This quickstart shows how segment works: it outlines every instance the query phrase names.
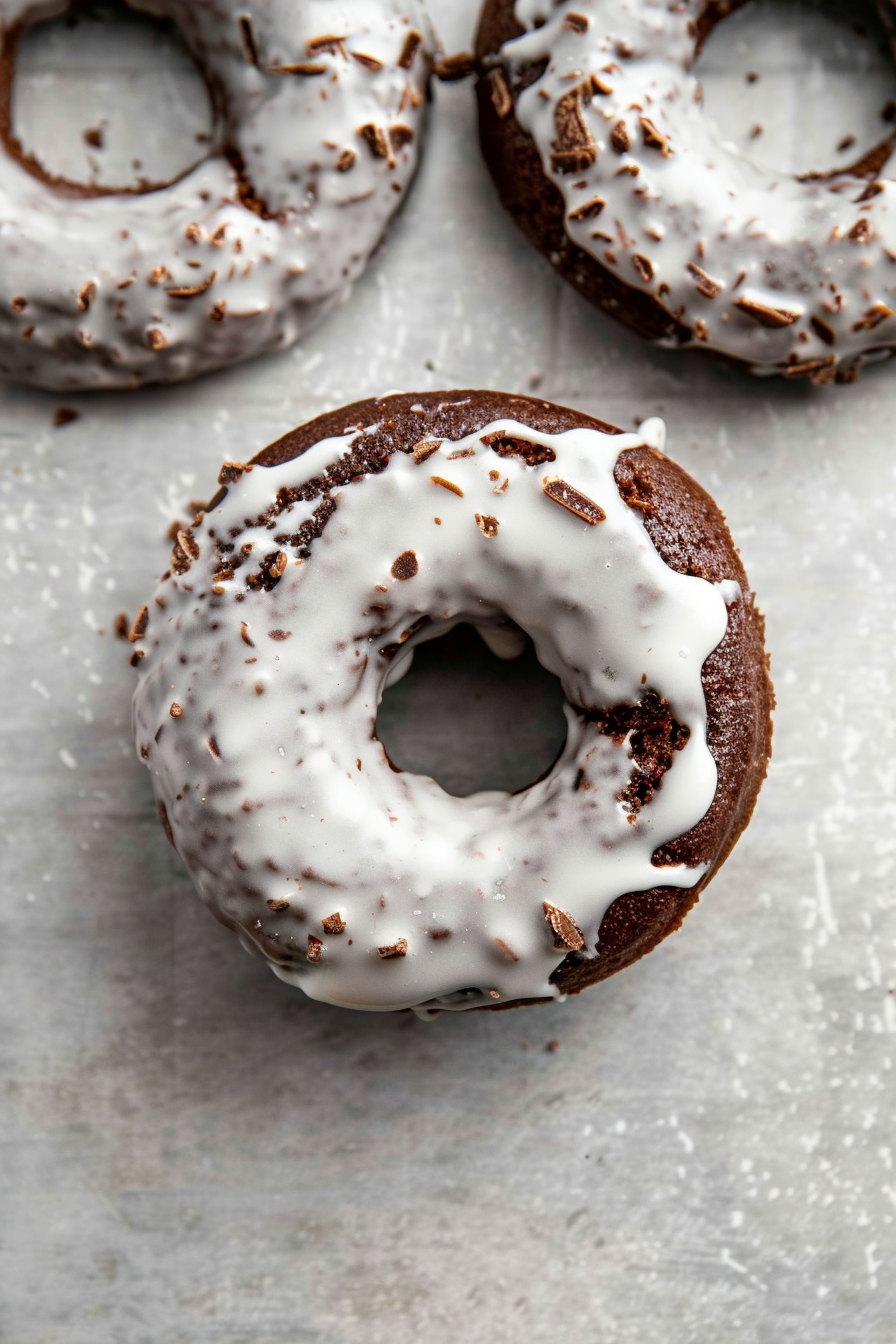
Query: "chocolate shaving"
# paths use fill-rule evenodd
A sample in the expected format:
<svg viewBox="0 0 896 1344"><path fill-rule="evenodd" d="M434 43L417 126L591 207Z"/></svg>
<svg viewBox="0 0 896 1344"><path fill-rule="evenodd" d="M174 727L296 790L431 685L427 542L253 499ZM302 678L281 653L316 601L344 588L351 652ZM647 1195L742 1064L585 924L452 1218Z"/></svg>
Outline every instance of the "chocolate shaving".
<svg viewBox="0 0 896 1344"><path fill-rule="evenodd" d="M179 298L190 298L202 295L209 289L216 279L216 271L212 271L204 281L194 285L181 285L167 288L166 292L170 297Z"/></svg>
<svg viewBox="0 0 896 1344"><path fill-rule="evenodd" d="M323 53L339 55L344 59L348 59L345 47L345 35L326 34L319 37L310 39L306 42L305 49L306 55L313 56Z"/></svg>
<svg viewBox="0 0 896 1344"><path fill-rule="evenodd" d="M137 614L132 627L127 637L130 643L135 643L142 639L145 634L147 628L149 615L148 606L144 603L140 608Z"/></svg>
<svg viewBox="0 0 896 1344"><path fill-rule="evenodd" d="M242 621L240 625L240 632L242 641L248 646L254 648L255 646L254 642L249 635L247 622Z"/></svg>
<svg viewBox="0 0 896 1344"><path fill-rule="evenodd" d="M575 920L567 913L544 900L543 905L545 920L550 925L555 937L555 948L570 951L581 951L585 946L585 939Z"/></svg>
<svg viewBox="0 0 896 1344"><path fill-rule="evenodd" d="M413 550L406 550L399 555L393 563L390 572L395 579L401 581L409 580L417 575L419 567L416 555Z"/></svg>
<svg viewBox="0 0 896 1344"><path fill-rule="evenodd" d="M374 157L388 159L390 154L388 141L382 128L371 122L365 124L358 128L357 134L364 140Z"/></svg>
<svg viewBox="0 0 896 1344"><path fill-rule="evenodd" d="M651 120L642 114L639 119L645 146L657 149L665 157L670 156L673 152L668 140L662 134Z"/></svg>
<svg viewBox="0 0 896 1344"><path fill-rule="evenodd" d="M207 746L210 753L214 759L219 760L221 759L221 755L220 748L215 735L211 734L207 740Z"/></svg>
<svg viewBox="0 0 896 1344"><path fill-rule="evenodd" d="M589 27L589 21L587 17L577 12L571 12L564 17L563 26L572 31L578 34L583 34L587 32Z"/></svg>
<svg viewBox="0 0 896 1344"><path fill-rule="evenodd" d="M200 548L191 530L189 528L178 530L176 534L177 543L190 560L197 560L200 555Z"/></svg>
<svg viewBox="0 0 896 1344"><path fill-rule="evenodd" d="M697 281L696 288L705 298L715 299L723 292L724 284L712 278L696 263L691 261L687 263L687 268L692 277Z"/></svg>
<svg viewBox="0 0 896 1344"><path fill-rule="evenodd" d="M336 912L331 915L322 919L322 926L327 934L337 936L342 934L347 926L340 912Z"/></svg>
<svg viewBox="0 0 896 1344"><path fill-rule="evenodd" d="M237 20L244 57L249 64L258 67L259 63L259 55L251 18L247 15L239 15Z"/></svg>
<svg viewBox="0 0 896 1344"><path fill-rule="evenodd" d="M515 963L519 961L519 957L509 946L505 941L497 937L494 940L495 944L504 957Z"/></svg>
<svg viewBox="0 0 896 1344"><path fill-rule="evenodd" d="M356 51L349 51L350 57L360 64L366 69L374 73L381 71L383 68L383 63L378 59L372 56Z"/></svg>
<svg viewBox="0 0 896 1344"><path fill-rule="evenodd" d="M423 42L422 34L412 28L407 34L398 59L398 67L404 69L410 69L417 53Z"/></svg>
<svg viewBox="0 0 896 1344"><path fill-rule="evenodd" d="M543 492L552 500L590 525L594 526L605 520L606 514L599 506L567 483L557 478L543 480Z"/></svg>
<svg viewBox="0 0 896 1344"><path fill-rule="evenodd" d="M278 76L291 75L312 77L326 74L329 68L325 63L309 61L305 62L297 62L288 64L271 66L267 69L269 74Z"/></svg>
<svg viewBox="0 0 896 1344"><path fill-rule="evenodd" d="M446 928L430 928L428 931L428 937L434 941L441 941L451 937L451 930Z"/></svg>
<svg viewBox="0 0 896 1344"><path fill-rule="evenodd" d="M569 212L568 219L575 221L580 221L599 216L605 207L606 202L601 197L593 197L592 199Z"/></svg>
<svg viewBox="0 0 896 1344"><path fill-rule="evenodd" d="M522 458L529 467L556 460L556 453L550 446L537 443L499 431L494 431L481 437L481 441L502 457L518 456Z"/></svg>
<svg viewBox="0 0 896 1344"><path fill-rule="evenodd" d="M735 300L734 306L765 328L774 329L790 326L799 321L801 313L789 310L773 308L769 306L748 298L741 297Z"/></svg>
<svg viewBox="0 0 896 1344"><path fill-rule="evenodd" d="M408 944L407 940L403 938L399 938L394 944L379 946L377 948L377 953L381 959L390 959L407 956Z"/></svg>
<svg viewBox="0 0 896 1344"><path fill-rule="evenodd" d="M864 330L872 330L888 319L894 316L894 310L882 302L877 302L869 308L861 318L853 325L852 330L856 332Z"/></svg>
<svg viewBox="0 0 896 1344"><path fill-rule="evenodd" d="M555 134L551 163L555 171L563 174L583 171L592 166L597 159L597 144L591 133L584 115L583 104L590 101L592 94L592 86L588 83L571 89L558 100L554 113Z"/></svg>
<svg viewBox="0 0 896 1344"><path fill-rule="evenodd" d="M653 266L649 259L641 254L634 254L631 259L633 265L642 281L647 283L654 278L654 271Z"/></svg>
<svg viewBox="0 0 896 1344"><path fill-rule="evenodd" d="M91 281L85 283L79 291L77 303L78 311L83 312L88 311L96 295L97 289L95 282Z"/></svg>
<svg viewBox="0 0 896 1344"><path fill-rule="evenodd" d="M478 528L487 538L493 538L498 535L499 525L498 520L493 516L476 513L475 517Z"/></svg>
<svg viewBox="0 0 896 1344"><path fill-rule="evenodd" d="M817 336L825 343L832 346L836 343L836 333L829 323L823 319L813 315L810 319L810 325Z"/></svg>
<svg viewBox="0 0 896 1344"><path fill-rule="evenodd" d="M434 63L433 72L438 80L444 82L456 82L473 74L476 68L475 59L470 53L464 51L447 56L443 56Z"/></svg>
<svg viewBox="0 0 896 1344"><path fill-rule="evenodd" d="M513 99L503 73L499 70L493 70L489 76L489 85L491 98L495 112L499 119L505 119L513 111Z"/></svg>
<svg viewBox="0 0 896 1344"><path fill-rule="evenodd" d="M354 151L349 148L345 148L340 154L336 162L336 169L340 172L345 172L351 169L354 165L357 157Z"/></svg>
<svg viewBox="0 0 896 1344"><path fill-rule="evenodd" d="M430 479L434 483L462 497L464 493L461 487L450 481L438 475L432 475Z"/></svg>

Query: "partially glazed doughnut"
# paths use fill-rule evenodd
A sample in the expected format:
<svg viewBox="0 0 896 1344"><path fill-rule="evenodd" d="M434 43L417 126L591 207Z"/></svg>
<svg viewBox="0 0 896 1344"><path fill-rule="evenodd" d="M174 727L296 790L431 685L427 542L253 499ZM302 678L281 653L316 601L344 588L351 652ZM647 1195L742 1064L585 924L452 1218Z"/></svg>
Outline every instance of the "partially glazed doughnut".
<svg viewBox="0 0 896 1344"><path fill-rule="evenodd" d="M18 38L27 21L68 7L31 0L0 0L0 141L0 373L24 382L56 389L111 388L184 379L294 342L345 297L402 201L417 164L432 49L431 35L420 0L147 0L135 6L176 21L213 94L221 137L218 150L180 179L158 189L109 192L51 177L14 139L11 117L11 92Z"/></svg>
<svg viewBox="0 0 896 1344"><path fill-rule="evenodd" d="M763 647L763 624L720 512L701 488L659 451L662 422L650 421L635 435L547 402L483 392L391 396L350 406L300 427L245 464L224 464L221 490L175 543L170 569L134 624L135 738L153 781L163 826L213 913L286 979L317 999L356 1008L436 1010L502 1006L574 993L637 959L680 923L749 820L769 755L771 693ZM498 653L512 656L520 628L532 637L539 660L560 679L566 698L567 742L548 774L523 792L450 797L432 779L394 769L376 735L377 706L385 685L406 670L413 647L463 621L474 623Z"/></svg>
<svg viewBox="0 0 896 1344"><path fill-rule="evenodd" d="M703 110L693 60L714 24L748 0L691 0L659 5L649 0L485 0L478 39L480 128L483 151L506 208L562 275L593 302L649 339L665 346L706 349L763 373L822 382L854 380L863 362L892 356L896 341L896 181L878 176L894 146L892 138L846 171L796 178L763 172L726 141Z"/></svg>

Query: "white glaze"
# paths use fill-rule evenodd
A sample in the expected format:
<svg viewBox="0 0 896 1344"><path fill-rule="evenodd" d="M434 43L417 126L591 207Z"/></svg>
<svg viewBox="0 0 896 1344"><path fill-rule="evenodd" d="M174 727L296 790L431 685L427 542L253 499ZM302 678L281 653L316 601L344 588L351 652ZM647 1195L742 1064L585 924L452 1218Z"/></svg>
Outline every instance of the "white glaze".
<svg viewBox="0 0 896 1344"><path fill-rule="evenodd" d="M649 421L640 434L606 435L582 427L554 437L502 420L459 442L445 441L425 463L396 452L381 475L366 475L337 491L337 510L305 561L292 559L270 592L247 589L246 574L272 546L273 529L254 525L282 489L313 480L368 430L326 440L284 466L251 469L193 531L198 555L188 572L163 579L142 641L134 714L135 735L177 845L206 903L272 961L274 971L318 1000L371 1010L458 1008L558 995L549 978L564 958L544 917L545 900L573 916L593 956L602 917L616 896L657 886L693 887L706 868L653 867L653 850L696 825L713 800L718 775L707 745L701 666L727 630L726 604L739 599L739 589L679 574L663 563L637 514L622 502L612 475L619 451L658 438L662 428ZM567 707L568 741L550 775L523 793L450 797L430 778L392 770L374 733L377 707L391 663L379 653L426 613L434 623L405 641L408 647L467 619L487 631L509 617L532 636L540 662L559 677L569 704L594 708L634 702L648 689L663 695L691 736L649 803L631 818L617 798L632 773L631 753ZM556 461L537 466L497 455L482 439L499 428L555 450ZM544 494L544 481L561 478L605 511L607 519L592 526ZM212 587L218 566L214 538L255 547L244 568ZM293 531L320 500L279 513L274 529ZM397 580L392 563L407 549L418 559L417 575ZM407 939L407 955L383 961L376 949ZM328 937L321 921L338 911L346 932ZM323 942L319 964L305 960L309 933ZM497 535L488 537L475 515L497 519ZM459 486L462 497L432 480L435 475Z"/></svg>
<svg viewBox="0 0 896 1344"><path fill-rule="evenodd" d="M763 172L724 138L700 106L700 86L692 70L695 46L693 24L705 7L703 0L682 0L674 5L644 0L565 0L553 7L544 0L516 0L517 21L531 31L501 48L500 61L510 72L548 57L546 72L519 96L514 115L535 140L545 172L564 196L568 237L632 288L652 294L693 333L691 342L750 363L758 373L801 370L822 383L891 348L896 342L896 184L889 176L875 183L878 195L859 201L869 183L846 175L827 181L804 182ZM580 106L598 153L590 169L564 173L552 167L558 101L595 74L610 92L597 92ZM794 316L792 324L769 329L735 304L742 299ZM669 153L647 143L639 121L643 114L667 141ZM599 216L576 220L569 215L595 196L606 202ZM621 153L611 145L611 130L622 120L626 125L631 148ZM720 287L716 298L700 292L701 276L688 266L695 265ZM588 20L584 33L566 25L571 14ZM652 276L642 274L636 257L647 259Z"/></svg>
<svg viewBox="0 0 896 1344"><path fill-rule="evenodd" d="M259 353L289 347L347 295L405 195L416 165L424 121L425 91L434 41L419 0L153 0L138 7L175 19L198 62L223 93L223 138L240 151L253 189L277 218L264 219L239 203L237 175L222 153L212 156L175 183L147 194L73 198L33 176L13 157L0 151L0 374L50 388L107 388L184 379ZM269 68L309 61L305 43L327 34L346 37L342 50L314 52L313 61L327 67L323 75L270 74ZM383 129L407 126L414 138L390 147L388 158L377 156L358 129L369 124ZM36 5L33 0L0 0L0 29L66 5ZM258 68L247 61L237 19L249 15L258 50ZM408 69L398 63L410 31L425 38ZM169 290L201 285L213 277L208 289L194 297L176 297ZM348 149L356 155L352 167L340 172L336 163ZM377 71L358 61L352 52L383 62Z"/></svg>

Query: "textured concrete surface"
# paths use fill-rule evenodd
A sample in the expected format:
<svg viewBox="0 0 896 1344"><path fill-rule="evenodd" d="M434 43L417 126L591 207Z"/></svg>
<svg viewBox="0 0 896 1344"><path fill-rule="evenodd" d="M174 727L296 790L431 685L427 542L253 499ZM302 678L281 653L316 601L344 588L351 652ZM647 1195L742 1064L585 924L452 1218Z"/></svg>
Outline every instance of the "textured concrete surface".
<svg viewBox="0 0 896 1344"><path fill-rule="evenodd" d="M768 1344L891 1344L896 1335L892 1067L896 1042L896 782L893 701L896 366L872 371L855 388L817 389L754 381L693 359L652 352L564 289L501 213L478 157L470 88L437 88L429 156L406 212L351 302L299 350L184 387L64 400L81 418L54 430L58 397L0 386L0 828L3 881L0 914L0 1336L6 1344L548 1344ZM326 1009L279 983L203 912L156 822L148 777L130 747L127 651L110 633L116 611L134 612L167 559L163 530L189 499L207 493L222 457L244 457L310 414L384 389L473 385L542 392L628 427L647 414L668 418L671 453L713 491L727 513L766 613L779 700L774 763L752 826L684 930L638 966L574 1002L512 1013L444 1017L433 1024ZM855 125L848 101L833 121L820 72L815 11L778 38L774 6L756 6L756 15L707 51L707 84L717 112L785 128L795 95L780 76L791 68L822 101L798 103L825 154ZM894 72L874 48L861 79L831 75L832 87L861 88L868 127ZM431 0L449 49L469 44L476 0ZM737 101L749 67L767 71L760 117ZM860 74L863 46L847 33L821 54ZM806 141L784 132L768 152L802 155Z"/></svg>

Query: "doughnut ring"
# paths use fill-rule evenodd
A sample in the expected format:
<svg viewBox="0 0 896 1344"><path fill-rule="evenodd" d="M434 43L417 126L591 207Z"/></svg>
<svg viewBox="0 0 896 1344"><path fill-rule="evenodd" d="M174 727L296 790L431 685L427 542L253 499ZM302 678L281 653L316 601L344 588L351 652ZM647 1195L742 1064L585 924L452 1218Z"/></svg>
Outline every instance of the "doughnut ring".
<svg viewBox="0 0 896 1344"><path fill-rule="evenodd" d="M186 44L207 78L222 135L218 150L180 178L155 189L101 190L52 176L17 142L12 129L11 94L18 40L29 19L68 8L29 0L0 0L0 309L0 373L25 383L56 389L118 388L185 379L295 342L347 295L404 197L418 161L433 40L419 0L262 0L155 0L135 6L178 22Z"/></svg>
<svg viewBox="0 0 896 1344"><path fill-rule="evenodd" d="M761 373L821 383L854 381L863 363L891 357L896 347L896 180L879 176L895 145L892 137L847 169L795 178L761 171L723 137L701 107L702 92L692 67L714 24L748 0L688 0L662 5L642 0L485 0L477 44L482 149L506 208L559 272L591 301L660 346L702 348Z"/></svg>
<svg viewBox="0 0 896 1344"><path fill-rule="evenodd" d="M332 412L292 432L247 463L224 464L219 492L176 541L169 570L130 631L138 677L133 720L138 751L151 773L162 823L212 912L285 979L320 1001L373 1010L414 1008L421 1014L553 999L583 988L637 959L681 922L749 819L768 760L771 694L763 648L763 626L723 519L707 494L659 451L661 421L628 435L590 417L529 398L463 392L390 396ZM406 670L415 644L439 636L460 621L472 622L502 657L517 652L520 629L531 635L540 661L560 679L567 701L568 740L548 774L523 792L451 797L432 779L392 768L375 730L382 688Z"/></svg>

